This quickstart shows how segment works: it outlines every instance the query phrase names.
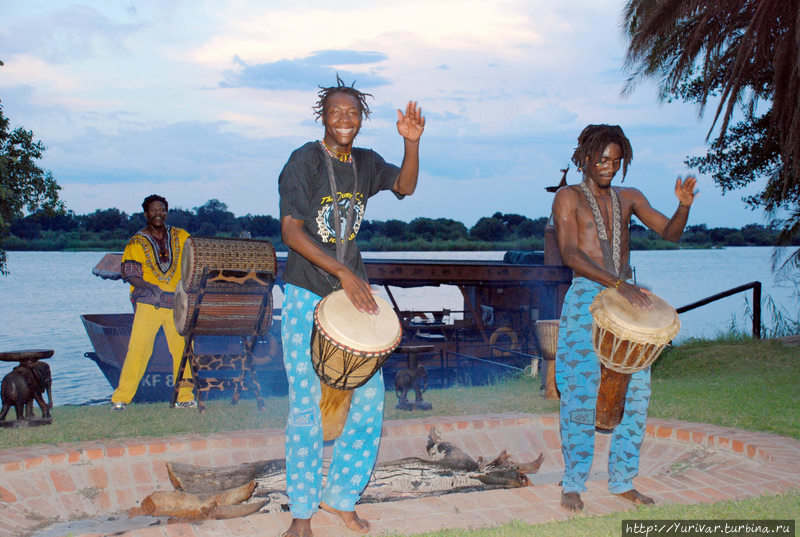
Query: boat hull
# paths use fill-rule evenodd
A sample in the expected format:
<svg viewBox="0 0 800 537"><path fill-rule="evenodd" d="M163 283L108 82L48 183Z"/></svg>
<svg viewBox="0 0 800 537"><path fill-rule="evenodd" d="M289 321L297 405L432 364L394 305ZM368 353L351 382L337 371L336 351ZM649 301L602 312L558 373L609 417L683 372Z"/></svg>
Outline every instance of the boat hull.
<svg viewBox="0 0 800 537"><path fill-rule="evenodd" d="M450 346L435 341L432 351L419 356L419 363L427 369L427 388L445 388L454 384L467 385L485 384L522 369L529 364L533 356L520 352L513 355L496 355L484 345L462 344L458 351L448 350ZM117 387L122 366L126 354L133 321L133 314L83 314L81 318L95 352L87 352L84 356L95 362L113 389ZM257 343L254 355L254 370L263 396L283 396L289 393L284 369L280 341L280 320L276 318L268 334ZM153 354L134 398L132 402L157 402L170 400L174 386L171 357L164 334L161 330L156 337ZM241 354L240 338L228 336L200 336L196 342L198 352L213 354ZM397 373L408 367L408 356L399 352L392 355L382 367L386 391L394 391ZM229 397L230 391L209 391L209 399ZM243 399L251 396L250 392L243 392ZM426 340L406 343L430 343Z"/></svg>
<svg viewBox="0 0 800 537"><path fill-rule="evenodd" d="M121 369L125 359L133 322L134 314L81 314L81 319L95 352L88 352L84 355L95 362L113 389L118 386ZM132 402L141 402L169 401L174 388L173 367L172 359L163 331L159 331L156 338L152 355ZM262 387L262 395L284 395L288 392L279 344L273 339L278 335L272 331L265 337L258 341L254 354L254 361L256 377ZM196 340L197 353L218 354L239 354L243 352L241 338L229 336L198 336ZM221 391L212 391L208 393L211 398L229 395ZM248 397L246 391L242 397Z"/></svg>

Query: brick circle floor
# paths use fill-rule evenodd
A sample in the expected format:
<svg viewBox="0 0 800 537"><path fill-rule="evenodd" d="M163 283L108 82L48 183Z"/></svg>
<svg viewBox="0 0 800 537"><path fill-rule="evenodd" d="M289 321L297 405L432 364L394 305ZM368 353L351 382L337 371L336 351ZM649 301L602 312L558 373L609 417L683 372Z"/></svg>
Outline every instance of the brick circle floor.
<svg viewBox="0 0 800 537"><path fill-rule="evenodd" d="M245 431L209 436L189 435L152 439L136 439L46 446L0 451L0 536L59 535L58 529L40 529L60 521L65 535L119 535L127 537L221 537L278 536L289 526L290 514L257 514L238 519L168 524L118 531L111 527L80 530L81 523L64 524L76 518L104 518L113 513L121 518L152 491L171 489L164 462L175 461L208 466L222 466L283 457L283 430ZM498 525L516 519L535 524L572 517L559 506L562 463L556 415L506 414L446 418L442 417L385 421L379 462L411 456L423 456L428 430L434 425L453 443L473 457L494 457L504 449L517 461L532 461L542 452L546 458L538 473L530 476L535 485L527 488L464 493L359 506L359 514L372 522L372 535L393 532L412 534L447 528L474 528ZM790 438L723 427L672 420L649 419L636 488L654 497L657 503L693 504L774 494L800 488L800 442ZM598 434L595 459L584 500L587 514L602 514L630 509L632 505L606 492L608 435ZM351 535L336 518L320 511L312 520L315 537Z"/></svg>

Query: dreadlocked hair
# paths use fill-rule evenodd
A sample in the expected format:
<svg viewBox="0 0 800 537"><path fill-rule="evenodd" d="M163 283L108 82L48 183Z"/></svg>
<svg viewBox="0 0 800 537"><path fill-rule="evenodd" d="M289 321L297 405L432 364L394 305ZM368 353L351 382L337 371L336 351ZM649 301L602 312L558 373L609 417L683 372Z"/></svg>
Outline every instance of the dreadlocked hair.
<svg viewBox="0 0 800 537"><path fill-rule="evenodd" d="M337 73L337 85L329 87L319 86L320 90L318 94L319 99L313 108L316 120L323 118L328 100L332 95L339 93L343 93L354 97L359 105L360 110L365 118L369 118L370 114L370 109L366 101L366 97L373 97L372 94L362 92L354 88L355 81L349 86L344 83Z"/></svg>
<svg viewBox="0 0 800 537"><path fill-rule="evenodd" d="M585 168L587 157L591 164L596 164L607 146L612 143L619 145L623 152L622 175L624 181L628 165L634 159L631 145L620 126L616 125L598 124L600 125L589 125L579 134L577 146L572 157L572 162L580 169Z"/></svg>

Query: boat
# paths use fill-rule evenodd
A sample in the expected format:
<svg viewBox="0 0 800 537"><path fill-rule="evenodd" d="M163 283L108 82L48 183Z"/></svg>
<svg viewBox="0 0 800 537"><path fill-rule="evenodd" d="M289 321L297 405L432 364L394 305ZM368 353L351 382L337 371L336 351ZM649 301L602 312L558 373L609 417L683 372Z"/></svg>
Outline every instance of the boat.
<svg viewBox="0 0 800 537"><path fill-rule="evenodd" d="M425 368L427 375L426 386L434 389L455 384L481 384L508 373L532 367L540 357L534 327L537 320L557 318L572 277L572 271L562 265L553 241L546 233L545 252L507 252L503 261L465 261L366 259L365 264L370 284L384 288L403 326L403 342L382 367L387 390L395 390L397 374L412 366L412 360ZM97 364L112 387L116 387L129 340L134 313L122 314L84 314L81 318L94 350L84 354ZM253 354L254 373L264 396L285 395L288 391L282 360L280 337L280 311L275 309L270 330L258 339ZM134 401L166 401L171 397L173 388L172 363L163 333L159 332L152 357ZM397 288L455 285L463 296L463 309L402 310L395 297ZM238 354L242 352L242 338L230 336L197 336L196 353ZM121 254L109 253L91 270L98 277L118 280ZM278 254L276 285L283 289L282 271L286 254Z"/></svg>

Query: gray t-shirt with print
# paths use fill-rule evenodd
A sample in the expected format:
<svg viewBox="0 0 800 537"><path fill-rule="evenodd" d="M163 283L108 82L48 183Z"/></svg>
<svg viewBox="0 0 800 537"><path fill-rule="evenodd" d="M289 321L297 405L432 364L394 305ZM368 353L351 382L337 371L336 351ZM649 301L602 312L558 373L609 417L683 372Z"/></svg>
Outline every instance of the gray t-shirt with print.
<svg viewBox="0 0 800 537"><path fill-rule="evenodd" d="M369 149L353 148L352 156L355 161L358 175L358 191L354 193L354 176L352 164L342 162L329 156L318 142L309 142L293 152L279 176L280 217L289 216L302 221L305 232L329 256L336 258L336 227L334 223L333 201L338 204L341 223L340 228L343 234L346 228L345 221L349 205L355 200L352 231L346 242L346 254L343 263L357 275L366 280L366 272L355 239L364 216L368 198L383 190L391 190L399 173L398 166L386 163L380 155ZM304 288L322 297L341 287L337 278L317 267L301 255L290 249L283 274L283 281ZM337 192L332 196L325 159L330 159L334 172Z"/></svg>

